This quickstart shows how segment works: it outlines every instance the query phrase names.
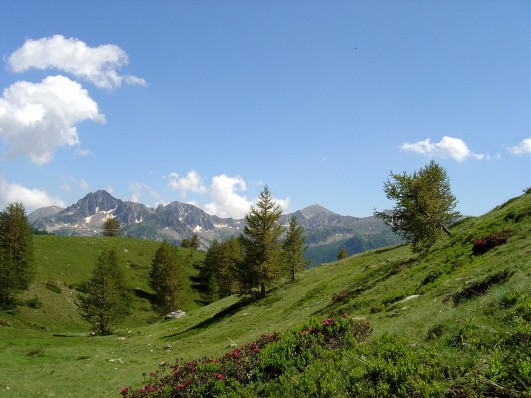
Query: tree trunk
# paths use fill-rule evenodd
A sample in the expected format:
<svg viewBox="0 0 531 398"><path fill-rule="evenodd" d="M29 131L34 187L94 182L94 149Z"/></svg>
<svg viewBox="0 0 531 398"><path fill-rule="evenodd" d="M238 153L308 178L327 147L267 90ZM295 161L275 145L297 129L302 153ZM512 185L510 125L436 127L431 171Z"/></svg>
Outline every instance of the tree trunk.
<svg viewBox="0 0 531 398"><path fill-rule="evenodd" d="M261 282L260 289L260 293L261 297L266 297L266 290L265 283L263 282Z"/></svg>
<svg viewBox="0 0 531 398"><path fill-rule="evenodd" d="M440 226L443 231L449 236L453 234L451 232L444 224L440 223Z"/></svg>

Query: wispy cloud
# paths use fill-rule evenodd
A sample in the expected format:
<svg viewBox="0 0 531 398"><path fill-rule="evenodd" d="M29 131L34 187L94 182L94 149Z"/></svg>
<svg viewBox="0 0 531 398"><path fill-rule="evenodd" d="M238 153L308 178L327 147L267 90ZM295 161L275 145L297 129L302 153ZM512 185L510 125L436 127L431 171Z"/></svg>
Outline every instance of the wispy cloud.
<svg viewBox="0 0 531 398"><path fill-rule="evenodd" d="M23 72L33 68L42 70L49 69L56 69L73 75L77 78L81 78L89 81L99 88L108 88L119 87L122 83L141 85L147 84L144 79L129 75L121 75L119 71L121 67L128 64L128 54L117 45L109 44L102 45L95 47L90 47L84 42L75 38L68 39L60 34L35 40L29 39L8 58L8 64L13 72Z"/></svg>
<svg viewBox="0 0 531 398"><path fill-rule="evenodd" d="M71 184L72 186L72 184L76 186L80 189L85 192L87 192L91 189L87 181L83 178L78 179L72 176L69 176L64 178L65 182L61 185L61 189L67 192L71 192L72 190Z"/></svg>
<svg viewBox="0 0 531 398"><path fill-rule="evenodd" d="M80 84L64 76L48 76L39 83L34 83L23 81L16 82L3 91L3 95L0 99L0 134L10 149L8 156L28 156L35 164L46 164L53 158L56 149L64 146L75 147L79 145L79 139L75 125L86 120L105 122L105 117L99 110L97 104Z"/></svg>
<svg viewBox="0 0 531 398"><path fill-rule="evenodd" d="M531 153L531 138L527 138L522 140L519 144L511 147L507 147L507 150L511 153L515 155L520 155L524 154Z"/></svg>
<svg viewBox="0 0 531 398"><path fill-rule="evenodd" d="M49 195L44 191L37 189L33 189L27 188L18 183L10 183L0 176L0 205L3 209L9 203L19 202L23 204L27 211L31 211L41 207L56 205L56 206L65 207L65 203L60 199Z"/></svg>
<svg viewBox="0 0 531 398"><path fill-rule="evenodd" d="M162 196L154 189L150 185L137 182L132 182L129 186L130 195L129 200L133 202L141 203L144 196L149 196L152 203L150 204L153 206L166 202L162 200Z"/></svg>
<svg viewBox="0 0 531 398"><path fill-rule="evenodd" d="M468 158L472 158L478 160L482 160L489 159L489 156L472 152L467 145L462 139L446 136L445 136L437 143L432 143L430 138L414 143L403 143L400 148L404 151L414 152L420 154L432 157L441 158L451 158L459 162L462 162Z"/></svg>

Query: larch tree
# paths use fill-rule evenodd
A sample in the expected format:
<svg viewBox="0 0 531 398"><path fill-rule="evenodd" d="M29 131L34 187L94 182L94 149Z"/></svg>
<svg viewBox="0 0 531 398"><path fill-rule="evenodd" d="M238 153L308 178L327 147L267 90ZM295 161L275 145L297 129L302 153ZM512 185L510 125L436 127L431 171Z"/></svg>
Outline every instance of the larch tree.
<svg viewBox="0 0 531 398"><path fill-rule="evenodd" d="M89 280L82 285L82 292L77 295L76 305L81 316L92 325L92 329L98 334L103 335L111 334L111 324L127 315L129 310L130 294L125 282L125 278L122 269L119 267L116 249L104 249L99 256L95 267Z"/></svg>
<svg viewBox="0 0 531 398"><path fill-rule="evenodd" d="M15 306L15 298L18 293L28 288L34 277L33 238L23 205L19 203L11 203L0 214L0 308L6 309Z"/></svg>
<svg viewBox="0 0 531 398"><path fill-rule="evenodd" d="M163 241L156 252L152 262L151 269L149 275L149 285L154 293L154 306L157 311L162 314L166 314L176 310L183 295L183 286L182 277L178 268L181 264L180 257L177 252L177 248L166 241Z"/></svg>
<svg viewBox="0 0 531 398"><path fill-rule="evenodd" d="M278 222L283 210L273 199L267 185L260 194L256 206L251 206L250 212L245 215L245 226L240 241L243 255L239 265L238 277L241 295L253 295L257 287L259 296L265 297L267 293L267 286L280 274L282 262L280 257L281 251L281 242L280 238L283 232L283 228Z"/></svg>
<svg viewBox="0 0 531 398"><path fill-rule="evenodd" d="M395 174L391 172L390 176L392 180L388 180L384 185L384 190L388 198L397 202L391 212L374 212L375 217L382 219L393 231L398 234L411 244L414 252L425 253L436 241L443 234L451 235L448 225L459 217L460 213L454 210L458 202L451 191L449 179L444 169L432 160L429 165L410 175L406 174Z"/></svg>
<svg viewBox="0 0 531 398"><path fill-rule="evenodd" d="M299 225L296 217L292 215L286 235L282 244L282 258L285 263L289 273L289 279L291 282L295 281L295 274L303 269L305 261L304 258L304 253L306 249L305 243L305 239L303 235L303 228Z"/></svg>

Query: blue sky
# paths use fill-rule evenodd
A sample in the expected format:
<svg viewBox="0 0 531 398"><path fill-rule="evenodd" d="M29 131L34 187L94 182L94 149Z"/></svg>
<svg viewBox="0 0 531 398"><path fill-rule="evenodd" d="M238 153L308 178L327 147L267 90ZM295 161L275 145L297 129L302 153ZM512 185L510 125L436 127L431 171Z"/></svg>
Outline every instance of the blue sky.
<svg viewBox="0 0 531 398"><path fill-rule="evenodd" d="M242 217L266 184L288 213L316 203L343 215L364 216L391 206L382 189L390 172L412 172L434 160L446 169L462 214L480 215L531 186L530 89L530 4L525 0L412 1L14 1L0 0L0 208L13 201L23 202L28 212L46 205L70 205L89 192L105 188L117 197L154 206L176 200L195 204L213 215Z"/></svg>

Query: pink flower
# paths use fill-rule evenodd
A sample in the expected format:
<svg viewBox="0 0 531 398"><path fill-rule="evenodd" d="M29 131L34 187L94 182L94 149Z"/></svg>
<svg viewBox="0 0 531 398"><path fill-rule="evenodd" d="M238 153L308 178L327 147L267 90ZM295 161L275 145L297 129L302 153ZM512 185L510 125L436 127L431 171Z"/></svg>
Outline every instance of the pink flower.
<svg viewBox="0 0 531 398"><path fill-rule="evenodd" d="M178 383L178 388L179 390L183 390L186 386L185 384L180 383L179 385Z"/></svg>
<svg viewBox="0 0 531 398"><path fill-rule="evenodd" d="M126 387L122 388L121 393L122 395L126 395L128 393L128 389L129 388Z"/></svg>
<svg viewBox="0 0 531 398"><path fill-rule="evenodd" d="M348 314L344 313L341 315L343 318L347 318L348 316Z"/></svg>
<svg viewBox="0 0 531 398"><path fill-rule="evenodd" d="M222 374L218 373L215 374L216 379L224 379L224 376Z"/></svg>

